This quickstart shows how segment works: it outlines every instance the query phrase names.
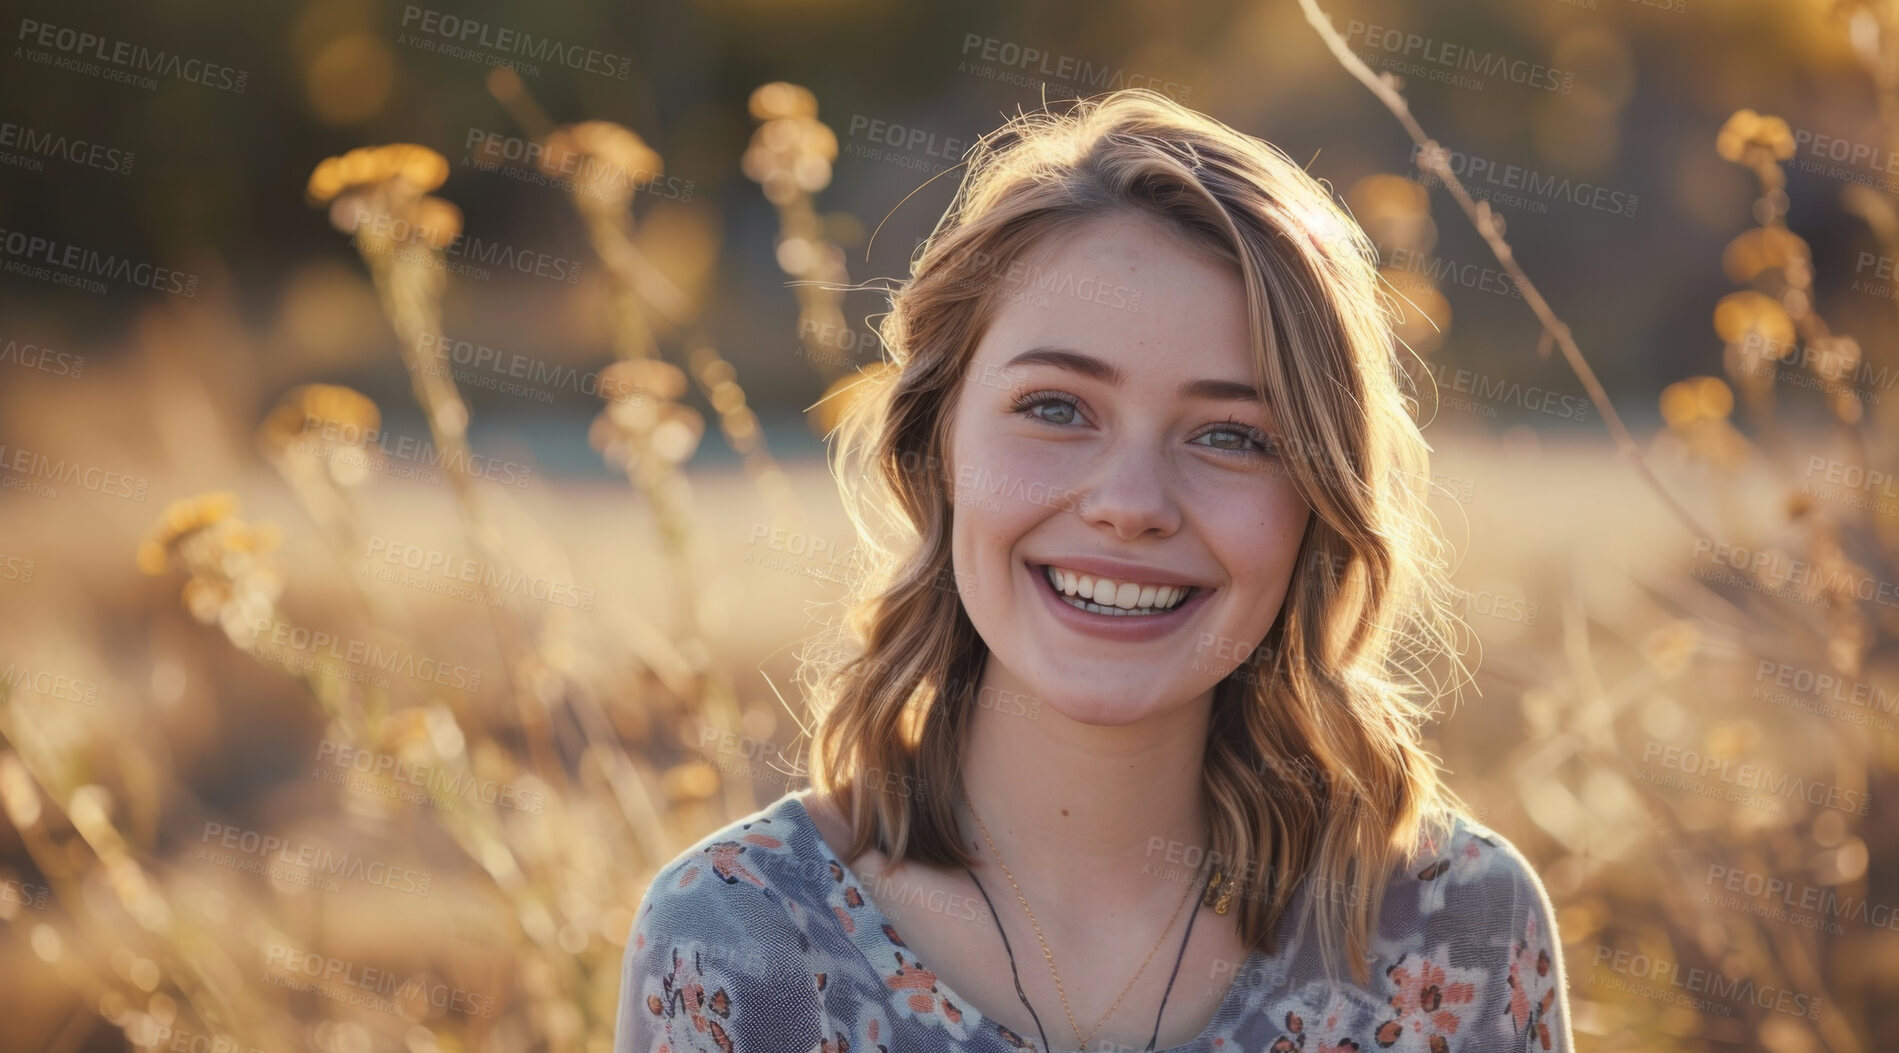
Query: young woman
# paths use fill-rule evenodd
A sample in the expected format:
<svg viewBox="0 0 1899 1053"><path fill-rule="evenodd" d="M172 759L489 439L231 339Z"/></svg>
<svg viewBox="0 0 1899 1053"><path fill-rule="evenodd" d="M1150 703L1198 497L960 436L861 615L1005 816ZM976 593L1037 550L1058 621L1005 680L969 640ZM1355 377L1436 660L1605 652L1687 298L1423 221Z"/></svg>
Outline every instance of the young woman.
<svg viewBox="0 0 1899 1053"><path fill-rule="evenodd" d="M849 658L815 665L810 786L710 836L661 870L645 895L627 951L617 1031L620 1051L992 1053L1015 1050L1570 1050L1561 947L1546 891L1515 846L1466 815L1419 739L1433 703L1423 663L1456 660L1439 537L1425 508L1428 449L1413 420L1369 241L1318 183L1273 147L1138 89L1014 119L976 148L960 189L881 323L890 363L857 386L834 449L834 468L870 563L851 604Z"/></svg>

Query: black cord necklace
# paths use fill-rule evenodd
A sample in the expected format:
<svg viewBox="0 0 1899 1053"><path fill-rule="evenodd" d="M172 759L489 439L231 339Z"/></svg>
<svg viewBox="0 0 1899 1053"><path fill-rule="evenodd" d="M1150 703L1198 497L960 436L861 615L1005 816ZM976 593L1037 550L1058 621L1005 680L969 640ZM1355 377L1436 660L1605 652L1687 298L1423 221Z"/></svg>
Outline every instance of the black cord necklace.
<svg viewBox="0 0 1899 1053"><path fill-rule="evenodd" d="M1038 1015L1028 1001L1020 980L1008 939L1000 924L999 917L988 894L968 866L964 863L964 868L981 893L996 924L1010 962L1015 986L1019 999L1034 1021L1041 1040L1044 1053L1052 1053L1052 1048L1049 1044Z"/></svg>
<svg viewBox="0 0 1899 1053"><path fill-rule="evenodd" d="M970 868L964 863L965 871L981 893L996 925L1010 962L1015 988L1019 999L1034 1021L1045 1053L1054 1053L1039 1018L1026 996L1008 938L1001 925L999 917L987 892ZM1145 1048L1150 1053L1154 1050L1166 1002L1175 983L1200 905L1196 903L1195 908L1189 915L1189 921L1157 1013L1153 1032ZM1203 887L1201 899L1205 898L1207 888Z"/></svg>

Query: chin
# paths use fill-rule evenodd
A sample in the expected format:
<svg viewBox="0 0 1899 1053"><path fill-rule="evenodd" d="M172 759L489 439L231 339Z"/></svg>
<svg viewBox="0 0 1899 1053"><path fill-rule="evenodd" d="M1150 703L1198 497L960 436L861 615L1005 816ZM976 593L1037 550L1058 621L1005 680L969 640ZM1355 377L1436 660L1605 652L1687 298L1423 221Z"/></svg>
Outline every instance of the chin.
<svg viewBox="0 0 1899 1053"><path fill-rule="evenodd" d="M1117 685L1121 690L1098 693L1076 692L1071 682L1063 691L1041 694L1045 710L1050 710L1071 721L1089 726L1116 727L1137 723L1163 712L1169 707L1154 703L1155 694L1127 695L1124 685Z"/></svg>

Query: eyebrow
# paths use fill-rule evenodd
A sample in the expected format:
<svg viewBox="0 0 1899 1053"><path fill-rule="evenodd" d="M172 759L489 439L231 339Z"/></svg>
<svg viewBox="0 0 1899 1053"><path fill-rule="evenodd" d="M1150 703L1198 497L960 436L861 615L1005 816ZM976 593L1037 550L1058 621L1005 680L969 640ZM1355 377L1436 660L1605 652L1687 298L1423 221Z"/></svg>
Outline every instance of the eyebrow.
<svg viewBox="0 0 1899 1053"><path fill-rule="evenodd" d="M1025 351L1011 358L1002 368L1007 369L1020 365L1042 364L1065 370L1118 387L1125 381L1125 374L1113 364L1101 359L1069 348L1042 346ZM1179 389L1180 396L1213 400L1265 402L1258 389L1251 383L1220 379L1201 379L1183 383Z"/></svg>

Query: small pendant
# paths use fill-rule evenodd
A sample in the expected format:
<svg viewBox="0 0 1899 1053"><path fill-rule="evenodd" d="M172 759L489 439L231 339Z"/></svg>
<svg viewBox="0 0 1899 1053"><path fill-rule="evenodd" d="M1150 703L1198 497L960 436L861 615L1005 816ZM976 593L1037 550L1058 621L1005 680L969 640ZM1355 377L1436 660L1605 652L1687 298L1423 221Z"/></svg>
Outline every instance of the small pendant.
<svg viewBox="0 0 1899 1053"><path fill-rule="evenodd" d="M1216 914L1224 915L1228 913L1232 894L1232 886L1226 882L1223 872L1216 869L1203 896L1203 904L1212 906Z"/></svg>

